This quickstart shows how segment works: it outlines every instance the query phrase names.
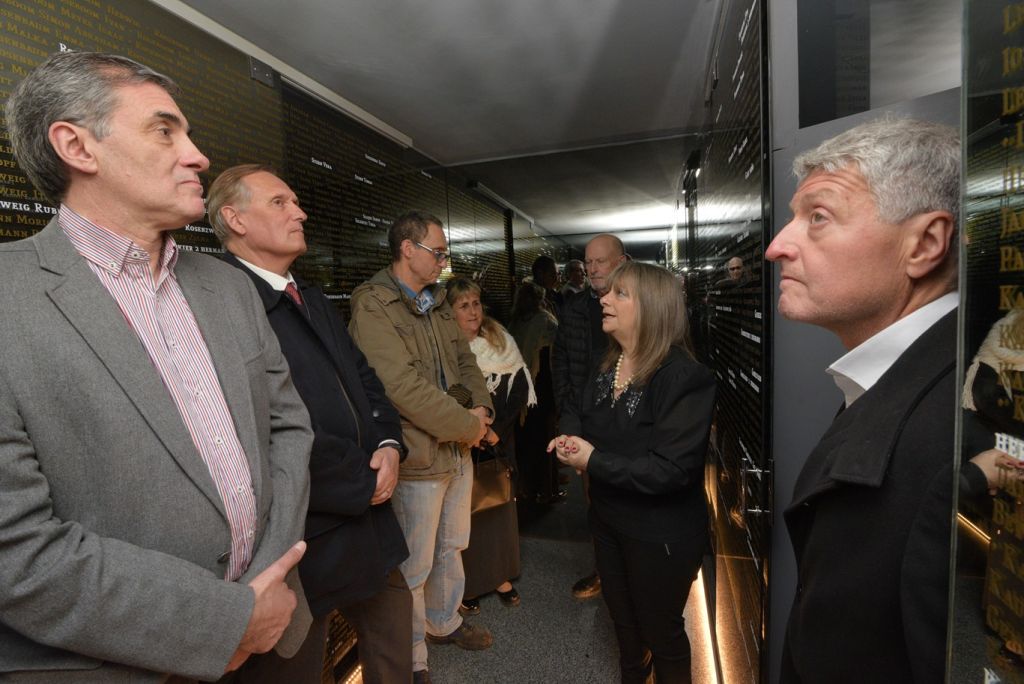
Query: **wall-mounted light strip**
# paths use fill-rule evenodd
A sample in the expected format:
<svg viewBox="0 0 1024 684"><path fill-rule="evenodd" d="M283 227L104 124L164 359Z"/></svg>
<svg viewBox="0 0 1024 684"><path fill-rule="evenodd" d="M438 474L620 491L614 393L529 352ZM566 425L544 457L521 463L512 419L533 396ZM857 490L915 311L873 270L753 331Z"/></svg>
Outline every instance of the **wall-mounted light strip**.
<svg viewBox="0 0 1024 684"><path fill-rule="evenodd" d="M957 513L957 517L958 523L964 527L975 536L987 545L991 543L991 537L980 528L960 513Z"/></svg>
<svg viewBox="0 0 1024 684"><path fill-rule="evenodd" d="M704 651L705 663L705 671L711 675L708 681L715 682L719 681L713 644L713 636L711 632L711 623L708 611L708 604L706 600L704 589L703 571L701 568L692 587L696 592L695 599L698 603L697 618L698 623L697 627L704 635L706 647Z"/></svg>

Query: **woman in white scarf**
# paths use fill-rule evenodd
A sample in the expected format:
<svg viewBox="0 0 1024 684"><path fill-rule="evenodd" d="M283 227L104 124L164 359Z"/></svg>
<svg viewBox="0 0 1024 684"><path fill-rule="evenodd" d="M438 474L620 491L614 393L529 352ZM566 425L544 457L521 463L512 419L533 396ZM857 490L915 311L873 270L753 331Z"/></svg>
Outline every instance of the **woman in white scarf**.
<svg viewBox="0 0 1024 684"><path fill-rule="evenodd" d="M464 278L455 278L447 283L447 298L453 309L457 323L468 341L483 374L494 405L494 421L491 427L505 453L514 456L514 426L524 405L535 405L536 399L531 377L515 342L506 330L483 312L480 298L481 290L477 284ZM518 525L515 499L509 503L472 514L469 546L463 553L466 583L463 603L459 610L466 616L480 612L479 596L495 591L502 603L510 607L519 605L520 597L510 580L520 573ZM485 458L484 452L475 452L475 458Z"/></svg>

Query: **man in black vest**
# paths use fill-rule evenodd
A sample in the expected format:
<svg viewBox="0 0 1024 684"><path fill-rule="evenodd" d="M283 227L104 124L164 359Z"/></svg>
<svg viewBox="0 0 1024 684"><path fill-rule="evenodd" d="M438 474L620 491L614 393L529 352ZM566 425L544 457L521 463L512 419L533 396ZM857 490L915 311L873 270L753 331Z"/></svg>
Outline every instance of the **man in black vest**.
<svg viewBox="0 0 1024 684"><path fill-rule="evenodd" d="M299 654L291 660L277 659L276 681L320 681L328 614L336 608L356 630L364 683L409 681L411 669L411 594L397 567L409 554L390 502L404 450L398 413L386 398L383 386L349 335L341 315L319 288L295 279L289 270L295 259L307 250L302 226L307 217L291 189L268 167L248 163L224 171L210 187L208 206L213 230L226 248L225 260L246 272L253 281L291 369L292 378L310 414L315 436L310 461L311 493L305 532L308 548L299 570L315 622Z"/></svg>
<svg viewBox="0 0 1024 684"><path fill-rule="evenodd" d="M790 205L793 217L768 246L765 258L780 265L779 312L788 319L815 324L835 333L849 351L828 369L845 398L844 407L803 465L785 516L798 567L798 583L785 638L782 683L941 682L944 677L955 446L957 317L957 226L960 192L960 145L955 129L925 121L881 119L852 129L799 156L793 165L800 182Z"/></svg>

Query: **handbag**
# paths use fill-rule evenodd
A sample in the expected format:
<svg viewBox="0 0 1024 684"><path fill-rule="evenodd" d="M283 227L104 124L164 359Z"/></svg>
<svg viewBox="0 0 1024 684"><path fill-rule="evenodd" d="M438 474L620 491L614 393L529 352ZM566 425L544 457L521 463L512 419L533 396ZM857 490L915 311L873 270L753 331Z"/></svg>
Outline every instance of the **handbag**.
<svg viewBox="0 0 1024 684"><path fill-rule="evenodd" d="M507 459L498 445L487 445L482 448L484 452L492 454L492 458L481 461L478 457L479 450L474 449L473 454L474 471L471 501L471 513L490 509L512 501L512 468Z"/></svg>

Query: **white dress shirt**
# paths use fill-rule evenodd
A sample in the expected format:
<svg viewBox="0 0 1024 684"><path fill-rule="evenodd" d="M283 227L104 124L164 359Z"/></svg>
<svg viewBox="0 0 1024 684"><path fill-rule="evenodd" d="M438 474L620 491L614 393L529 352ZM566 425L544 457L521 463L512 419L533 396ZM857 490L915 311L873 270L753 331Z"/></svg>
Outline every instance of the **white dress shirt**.
<svg viewBox="0 0 1024 684"><path fill-rule="evenodd" d="M959 305L959 293L955 291L942 296L892 324L851 350L826 369L845 396L845 406L849 406L872 387L906 350L927 330L944 316Z"/></svg>

